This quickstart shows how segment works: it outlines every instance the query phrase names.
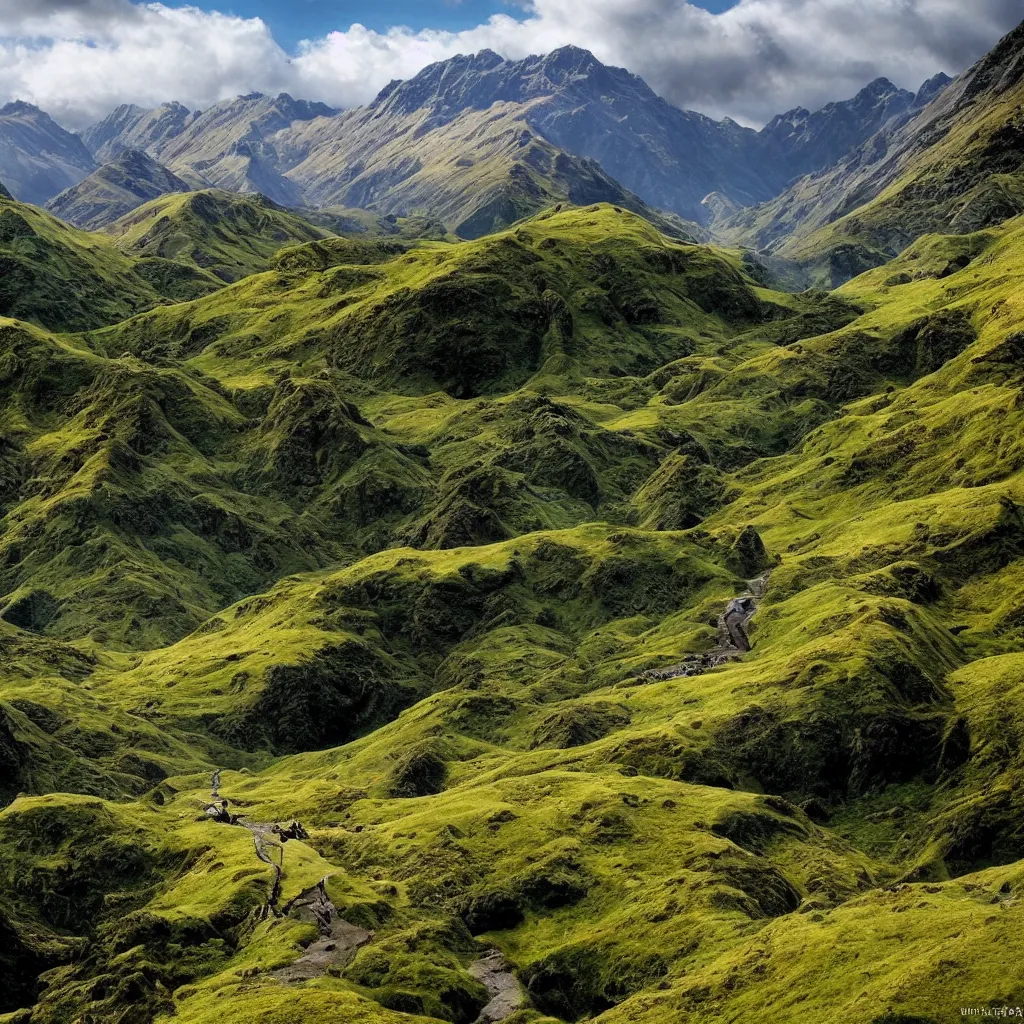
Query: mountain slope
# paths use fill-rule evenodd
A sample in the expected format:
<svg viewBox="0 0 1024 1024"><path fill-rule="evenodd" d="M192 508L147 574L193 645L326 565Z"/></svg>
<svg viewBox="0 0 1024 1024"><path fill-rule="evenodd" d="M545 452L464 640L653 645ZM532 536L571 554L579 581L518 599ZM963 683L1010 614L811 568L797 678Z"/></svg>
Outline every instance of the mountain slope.
<svg viewBox="0 0 1024 1024"><path fill-rule="evenodd" d="M431 65L412 79L387 90L368 109L385 121L429 110L432 123L444 124L467 110L488 111L495 104L514 104L534 132L568 153L597 160L607 173L652 204L691 220L702 220L701 198L716 189L748 203L774 195L786 177L773 178L771 169L753 167L750 155L756 133L728 122L717 123L702 115L677 109L658 97L641 79L622 69L604 66L589 52L572 46L514 63L488 51Z"/></svg>
<svg viewBox="0 0 1024 1024"><path fill-rule="evenodd" d="M164 194L191 191L189 184L163 167L139 150L124 149L114 160L103 165L76 185L50 200L46 208L65 221L87 230L94 230L104 227L148 201Z"/></svg>
<svg viewBox="0 0 1024 1024"><path fill-rule="evenodd" d="M797 109L759 132L672 107L627 70L604 66L589 52L569 45L544 56L509 62L489 50L432 64L408 81L391 83L369 106L341 112L283 95L251 94L218 104L182 125L175 107L144 115L131 108L120 109L85 135L93 146L137 145L187 180L197 176L221 188L242 193L258 191L288 206L335 204L367 207L384 214L418 213L443 219L449 229L477 237L557 201L617 203L638 210L640 201L703 224L713 217L703 198L715 191L732 204L749 205L776 196L795 175L829 163L920 101L881 79L850 101L834 103L812 115ZM173 130L146 138L140 125L172 123ZM932 95L943 83L936 78L919 96ZM527 162L516 156L516 148L534 151ZM459 211L461 196L467 196L468 209Z"/></svg>
<svg viewBox="0 0 1024 1024"><path fill-rule="evenodd" d="M282 162L274 139L277 133L316 119L333 117L338 112L325 104L296 100L284 93L274 97L254 93L224 101L196 115L180 133L153 143L150 147L160 161L176 172L184 175L197 174L210 184L222 189L242 193L258 192L283 205L302 206L304 201L301 191L283 175L287 165Z"/></svg>
<svg viewBox="0 0 1024 1024"><path fill-rule="evenodd" d="M38 108L24 102L11 102L0 108L0 177L14 196L23 202L42 205L54 196L81 180L95 168L96 164L79 137L66 131Z"/></svg>
<svg viewBox="0 0 1024 1024"><path fill-rule="evenodd" d="M653 210L613 180L596 163L567 155L530 130L515 107L498 106L484 112L470 110L440 125L427 108L404 115L360 109L330 122L316 122L290 136L290 144L309 151L309 156L287 173L312 204L363 207L389 214L419 213L438 217L456 234L471 239L495 231L558 201L582 205L606 201L643 214L661 229L686 237L700 230Z"/></svg>
<svg viewBox="0 0 1024 1024"><path fill-rule="evenodd" d="M167 301L138 270L134 262L119 252L109 240L80 231L34 207L0 196L0 316L32 321L54 330L87 330ZM180 276L192 276L186 268L179 267Z"/></svg>
<svg viewBox="0 0 1024 1024"><path fill-rule="evenodd" d="M170 140L180 135L198 117L198 112L193 112L179 103L171 102L150 110L131 105L122 105L116 108L106 118L82 132L82 141L96 160L103 163L114 161L126 148L154 153Z"/></svg>
<svg viewBox="0 0 1024 1024"><path fill-rule="evenodd" d="M1024 95L1024 22L983 59L944 90L920 114L891 132L876 136L834 168L796 183L791 189L761 209L743 212L724 225L721 237L762 247L769 246L779 255L811 263L826 280L838 285L861 271L892 258L923 233L935 231L969 232L1000 222L1024 210L1021 179L1024 162L1019 109Z"/></svg>
<svg viewBox="0 0 1024 1024"><path fill-rule="evenodd" d="M496 236L457 244L325 239L282 250L273 269L194 302L158 309L76 340L8 324L0 402L4 418L0 723L7 776L0 826L3 956L23 978L2 1009L30 1008L33 1022L173 1015L184 1022L287 1020L398 1024L408 1018L470 1024L488 1001L478 960L498 948L528 1018L671 1024L756 1015L782 1023L840 1016L857 1024L946 1019L950 1005L1017 1004L1021 867L1019 720L1024 481L1019 324L1024 323L1024 220L962 238L935 236L832 296L768 292L739 254L676 242L633 215L603 207L548 212ZM723 647L729 601L742 594L755 604L747 650ZM240 822L217 824L204 814L213 771ZM259 822L304 825L275 847ZM835 975L837 956L873 965ZM970 263L942 273L966 249Z"/></svg>
<svg viewBox="0 0 1024 1024"><path fill-rule="evenodd" d="M830 103L813 114L805 109L797 108L774 118L759 133L762 150L766 156L782 164L793 178L832 166L896 119L920 109L932 100L952 80L941 73L923 85L917 94L900 89L884 78L879 78L867 86L851 100Z"/></svg>
<svg viewBox="0 0 1024 1024"><path fill-rule="evenodd" d="M179 190L178 194L164 195L141 206L107 227L104 233L115 239L119 250L134 258L171 260L198 268L215 280L230 283L268 268L274 255L284 247L325 237L330 233L283 209L261 195L241 196L217 190L206 190L192 193Z"/></svg>

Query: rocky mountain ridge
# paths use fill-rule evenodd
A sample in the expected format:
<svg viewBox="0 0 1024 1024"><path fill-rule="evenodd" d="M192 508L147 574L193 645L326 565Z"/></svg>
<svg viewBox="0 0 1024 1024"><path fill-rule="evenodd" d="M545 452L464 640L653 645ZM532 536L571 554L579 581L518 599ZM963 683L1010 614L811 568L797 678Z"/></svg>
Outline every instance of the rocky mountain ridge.
<svg viewBox="0 0 1024 1024"><path fill-rule="evenodd" d="M824 281L836 285L897 255L914 240L929 231L969 233L1001 222L1024 211L1024 22L975 65L951 83L924 93L932 98L925 108L897 118L830 168L796 181L788 190L759 208L726 212L725 219L714 224L721 239L775 252L816 266Z"/></svg>
<svg viewBox="0 0 1024 1024"><path fill-rule="evenodd" d="M120 150L114 159L104 164L81 181L57 195L45 205L48 210L67 222L88 230L95 230L104 227L148 201L164 194L191 191L194 186L158 163L141 150L126 148Z"/></svg>
<svg viewBox="0 0 1024 1024"><path fill-rule="evenodd" d="M31 104L15 101L0 107L0 178L17 198L36 205L42 205L56 194L75 184L96 168L96 163L79 136L65 130L47 114Z"/></svg>
<svg viewBox="0 0 1024 1024"><path fill-rule="evenodd" d="M124 104L81 135L93 161L107 162L125 149L141 150L191 186L260 193L285 206L365 206L382 215L419 213L442 218L450 230L484 231L502 227L510 216L529 214L551 201L600 201L664 209L688 222L707 223L714 216L703 200L712 192L740 208L764 202L779 194L795 176L826 165L905 112L943 81L938 77L915 96L879 79L851 100L833 103L812 114L799 108L775 119L760 132L671 106L629 71L604 65L585 49L568 45L545 55L510 61L489 50L432 64L407 81L390 83L367 107L339 111L323 104L256 93L225 100L200 113L173 102L150 111ZM537 156L525 162L519 158L532 147ZM87 156L81 177L95 169Z"/></svg>

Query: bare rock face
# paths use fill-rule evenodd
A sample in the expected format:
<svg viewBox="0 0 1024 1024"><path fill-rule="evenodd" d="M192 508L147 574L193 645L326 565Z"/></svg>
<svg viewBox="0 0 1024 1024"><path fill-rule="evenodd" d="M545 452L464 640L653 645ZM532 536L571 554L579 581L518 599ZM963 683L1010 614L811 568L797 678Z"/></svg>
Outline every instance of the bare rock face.
<svg viewBox="0 0 1024 1024"><path fill-rule="evenodd" d="M938 76L924 86L917 95L897 87L886 78L876 79L850 100L830 103L814 113L798 108L776 116L760 133L765 152L784 164L794 176L820 170L833 164L853 149L863 143L885 125L915 109L919 109L943 80L948 84L949 78Z"/></svg>
<svg viewBox="0 0 1024 1024"><path fill-rule="evenodd" d="M134 105L122 104L101 121L82 132L82 140L97 161L106 162L113 160L126 149L132 149L156 152L170 140L180 135L200 114L175 101L149 110Z"/></svg>
<svg viewBox="0 0 1024 1024"><path fill-rule="evenodd" d="M318 938L307 946L301 956L291 964L273 971L273 977L285 982L298 982L311 980L323 976L329 969L342 967L353 958L358 948L373 938L374 933L358 927L341 918L326 892L326 878L318 886L305 891L290 904L287 910L289 916L306 923L317 924Z"/></svg>
<svg viewBox="0 0 1024 1024"><path fill-rule="evenodd" d="M509 1017L524 1005L525 999L523 991L510 966L499 950L493 950L487 955L471 964L468 969L470 974L484 985L491 998L480 1013L475 1024L495 1024Z"/></svg>
<svg viewBox="0 0 1024 1024"><path fill-rule="evenodd" d="M95 161L79 137L65 130L48 115L33 105L17 101L0 107L0 177L13 197L21 201L40 206L65 189L79 182L95 169Z"/></svg>

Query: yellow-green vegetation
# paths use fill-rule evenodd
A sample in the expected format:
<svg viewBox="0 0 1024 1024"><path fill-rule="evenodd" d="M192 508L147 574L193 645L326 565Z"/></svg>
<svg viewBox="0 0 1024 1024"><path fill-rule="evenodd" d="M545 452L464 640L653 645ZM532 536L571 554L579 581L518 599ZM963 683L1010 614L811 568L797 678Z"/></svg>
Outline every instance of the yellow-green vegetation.
<svg viewBox="0 0 1024 1024"><path fill-rule="evenodd" d="M170 260L197 268L220 282L230 283L267 268L276 252L287 245L314 240L333 233L314 226L260 195L236 195L216 189L163 195L137 208L103 229L104 233L114 237L120 251L141 260Z"/></svg>
<svg viewBox="0 0 1024 1024"><path fill-rule="evenodd" d="M3 1024L260 1022L473 1023L489 997L471 968L488 949L500 948L526 993L512 1024L739 1021L946 1024L968 1006L1019 1005L1024 846L1020 674L1024 664L1024 218L964 236L924 235L894 261L831 292L778 293L749 255L673 240L621 206L552 209L499 233L463 243L369 230L356 238L321 237L280 249L264 270L203 297L158 307L78 333L59 333L30 311L0 326L0 971L17 980L0 994ZM318 927L297 908L320 881L340 917L371 935L298 980L293 969L314 948ZM720 618L733 598L754 593L753 650L692 672L695 657L720 649ZM263 824L296 820L309 832L277 846L282 872L257 854ZM205 814L214 770L239 822L216 823Z"/></svg>
<svg viewBox="0 0 1024 1024"><path fill-rule="evenodd" d="M138 264L121 253L108 239L76 229L34 207L14 201L6 192L0 192L0 316L31 321L55 330L80 330L100 326L160 304L182 287L195 289L195 278L202 276L193 268L159 260L152 267L160 273L147 276Z"/></svg>

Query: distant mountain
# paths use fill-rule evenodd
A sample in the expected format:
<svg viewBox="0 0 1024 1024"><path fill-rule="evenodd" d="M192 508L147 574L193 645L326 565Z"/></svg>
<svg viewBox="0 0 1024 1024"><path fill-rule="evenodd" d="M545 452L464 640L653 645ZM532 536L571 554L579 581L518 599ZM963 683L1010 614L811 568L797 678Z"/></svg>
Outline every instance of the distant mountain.
<svg viewBox="0 0 1024 1024"><path fill-rule="evenodd" d="M771 197L785 184L789 174L754 162L757 134L730 121L717 122L698 113L679 110L655 94L642 79L625 70L606 66L585 50L568 45L545 56L532 56L520 61L507 61L491 51L456 58L427 67L408 82L391 84L371 105L372 116L388 121L426 112L425 128L437 128L453 121L467 111L515 110L532 131L568 153L597 160L606 172L648 202L691 220L707 220L701 201L709 191L720 190L738 202L747 204Z"/></svg>
<svg viewBox="0 0 1024 1024"><path fill-rule="evenodd" d="M12 199L13 198L1 181L0 184L0 198Z"/></svg>
<svg viewBox="0 0 1024 1024"><path fill-rule="evenodd" d="M697 230L674 217L658 214L591 160L565 153L527 125L520 106L505 104L487 111L469 107L448 118L438 118L430 104L420 107L403 91L387 89L368 107L341 112L321 104L298 101L284 93L275 97L254 93L221 103L194 117L180 133L166 135L148 145L147 153L186 181L202 178L205 183L236 193L259 193L284 206L366 208L378 215L404 217L414 215L441 220L447 229L475 238L560 201L583 205L606 201L643 214L675 236L690 236ZM136 136L145 119L127 108L85 134L109 150ZM111 133L120 124L125 134Z"/></svg>
<svg viewBox="0 0 1024 1024"><path fill-rule="evenodd" d="M150 110L132 105L120 105L102 121L82 132L82 140L97 161L106 162L116 158L124 149L151 150L156 151L167 142L181 134L199 115L176 101Z"/></svg>
<svg viewBox="0 0 1024 1024"><path fill-rule="evenodd" d="M88 230L94 230L104 227L148 201L168 193L190 192L191 185L171 172L140 150L125 149L112 161L103 165L76 185L58 195L47 204L48 209L63 220Z"/></svg>
<svg viewBox="0 0 1024 1024"><path fill-rule="evenodd" d="M715 228L725 240L765 248L816 267L823 282L834 286L891 258L927 232L969 233L1024 212L1024 23L979 62L948 86L940 79L925 84L917 101L932 99L924 108L894 121L832 167L801 180L762 208L740 212Z"/></svg>
<svg viewBox="0 0 1024 1024"><path fill-rule="evenodd" d="M925 84L917 94L900 89L884 78L876 79L850 100L830 103L814 113L798 108L778 116L766 125L759 134L764 154L776 161L794 175L800 175L824 169L864 142L892 120L920 108L952 80L940 74Z"/></svg>
<svg viewBox="0 0 1024 1024"><path fill-rule="evenodd" d="M800 109L776 119L762 132L675 108L629 71L604 65L586 50L568 45L546 55L509 62L490 50L433 64L406 82L391 82L369 106L340 112L321 104L255 93L225 101L198 115L172 104L148 113L124 106L83 134L93 152L101 156L125 146L140 148L185 180L198 180L234 192L259 192L286 206L335 204L367 207L381 214L421 214L442 219L450 230L472 235L493 230L551 203L607 201L643 212L656 206L691 222L708 223L714 214L702 201L714 191L728 204L747 207L775 197L797 175L827 165L915 103L915 96L879 79L852 100L832 104L813 114Z"/></svg>
<svg viewBox="0 0 1024 1024"><path fill-rule="evenodd" d="M290 206L302 206L305 201L301 189L283 175L292 162L276 137L310 121L336 117L339 111L324 104L292 99L287 93L274 96L254 93L219 103L194 117L180 133L156 142L149 147L151 153L179 175L197 174L214 187L240 193L260 193L279 203Z"/></svg>
<svg viewBox="0 0 1024 1024"><path fill-rule="evenodd" d="M516 106L501 106L485 111L470 109L449 120L436 120L430 108L384 109L374 105L325 122L315 122L291 133L289 143L297 150L310 154L287 173L313 206L363 207L390 214L431 213L461 237L477 238L561 201L582 205L606 201L642 214L670 234L690 237L697 229L675 218L658 213L612 178L597 162L566 153L531 129Z"/></svg>
<svg viewBox="0 0 1024 1024"><path fill-rule="evenodd" d="M79 137L65 130L39 108L17 100L0 108L0 179L6 182L11 194L23 202L42 205L57 194L80 181L96 168L95 161Z"/></svg>

